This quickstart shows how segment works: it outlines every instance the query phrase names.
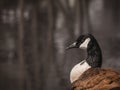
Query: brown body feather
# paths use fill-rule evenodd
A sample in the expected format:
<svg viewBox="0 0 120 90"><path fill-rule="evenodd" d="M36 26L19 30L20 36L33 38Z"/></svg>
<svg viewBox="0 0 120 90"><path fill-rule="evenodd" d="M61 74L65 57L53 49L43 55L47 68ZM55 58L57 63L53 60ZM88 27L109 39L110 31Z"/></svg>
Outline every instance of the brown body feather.
<svg viewBox="0 0 120 90"><path fill-rule="evenodd" d="M77 81L73 82L72 85L72 90L120 90L120 72L115 71L111 69L104 69L96 68L92 68L90 69L89 69L82 74Z"/></svg>

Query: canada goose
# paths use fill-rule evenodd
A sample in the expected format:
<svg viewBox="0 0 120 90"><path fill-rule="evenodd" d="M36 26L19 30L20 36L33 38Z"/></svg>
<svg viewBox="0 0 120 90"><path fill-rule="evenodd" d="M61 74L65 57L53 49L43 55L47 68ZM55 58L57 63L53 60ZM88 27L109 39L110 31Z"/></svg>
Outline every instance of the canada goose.
<svg viewBox="0 0 120 90"><path fill-rule="evenodd" d="M87 51L87 57L79 63L74 66L70 73L70 82L71 80L73 90L87 90L85 89L89 90L110 90L110 89L109 85L110 86L111 86L113 85L111 84L116 84L111 87L112 88L116 87L120 87L120 73L112 70L110 69L101 69L102 61L102 55L101 50L98 43L97 44L97 40L90 34L86 34L88 35L82 35L72 44L68 47L66 48L68 49L75 48L86 49ZM101 87L99 86L104 85L106 80L110 81L110 84L109 83L103 87ZM107 88L108 87L109 87L109 89ZM84 77L84 81L83 79ZM97 87L98 85L99 87ZM96 83L97 82L99 83ZM103 84L100 84L101 83Z"/></svg>

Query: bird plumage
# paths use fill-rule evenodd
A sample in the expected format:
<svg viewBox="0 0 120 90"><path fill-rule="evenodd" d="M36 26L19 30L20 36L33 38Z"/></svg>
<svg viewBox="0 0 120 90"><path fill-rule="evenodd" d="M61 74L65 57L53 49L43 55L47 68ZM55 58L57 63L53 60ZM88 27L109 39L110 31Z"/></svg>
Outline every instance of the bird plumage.
<svg viewBox="0 0 120 90"><path fill-rule="evenodd" d="M87 35L88 38L89 36L91 40L88 45L87 52L88 56L87 59L86 59L89 65L93 67L91 68L101 67L102 65L102 53L99 45L97 41L94 37L94 35L93 37L90 33L89 35Z"/></svg>
<svg viewBox="0 0 120 90"><path fill-rule="evenodd" d="M79 77L88 69L92 67L90 66L89 66L87 62L84 60L83 61L74 66L70 73L70 79L71 83L72 83L78 79L79 79Z"/></svg>
<svg viewBox="0 0 120 90"><path fill-rule="evenodd" d="M79 78L79 79L75 81L72 85L72 90L109 90L116 87L118 88L119 86L119 90L120 90L120 72L115 71L111 69L105 69L95 68L91 68L89 69L82 74Z"/></svg>
<svg viewBox="0 0 120 90"><path fill-rule="evenodd" d="M71 69L70 77L72 85L72 90L112 90L116 89L120 90L120 72L115 71L111 69L101 69L102 61L102 53L99 45L93 35L89 34L87 35L82 35L74 42L76 43L74 43L67 48L68 49L73 48L77 48L86 49L87 53L87 57L82 61L74 66L72 70ZM84 60L84 64L83 62Z"/></svg>

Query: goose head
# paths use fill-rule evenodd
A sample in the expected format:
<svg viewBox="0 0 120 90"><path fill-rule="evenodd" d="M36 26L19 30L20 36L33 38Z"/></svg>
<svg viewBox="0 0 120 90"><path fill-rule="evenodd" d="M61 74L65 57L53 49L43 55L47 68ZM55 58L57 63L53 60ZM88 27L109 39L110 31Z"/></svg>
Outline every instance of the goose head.
<svg viewBox="0 0 120 90"><path fill-rule="evenodd" d="M78 37L78 38L74 43L67 47L67 49L77 48L80 49L85 49L87 52L87 57L79 63L75 65L72 69L70 73L70 79L71 83L77 80L81 75L83 73L90 68L94 68L101 67L102 63L102 55L101 50L97 41L94 37L93 35L89 34L85 35L82 35Z"/></svg>

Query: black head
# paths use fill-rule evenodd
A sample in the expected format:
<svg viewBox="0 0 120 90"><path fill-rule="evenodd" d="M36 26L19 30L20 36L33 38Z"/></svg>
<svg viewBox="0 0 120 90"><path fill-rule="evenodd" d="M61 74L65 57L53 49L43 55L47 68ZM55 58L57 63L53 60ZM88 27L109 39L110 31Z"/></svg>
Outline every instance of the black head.
<svg viewBox="0 0 120 90"><path fill-rule="evenodd" d="M79 48L79 46L82 42L84 37L86 36L84 35L83 35L79 36L79 37L73 44L69 45L66 49L77 48Z"/></svg>
<svg viewBox="0 0 120 90"><path fill-rule="evenodd" d="M85 49L87 50L87 55L88 55L86 59L89 65L93 67L101 67L102 61L102 55L101 50L98 43L97 42L97 41L94 37L93 35L89 34L85 35L82 35L71 45L66 49L76 48Z"/></svg>
<svg viewBox="0 0 120 90"><path fill-rule="evenodd" d="M67 48L67 49L76 48L87 49L91 48L94 44L97 44L98 46L98 44L95 38L93 38L95 37L90 34L86 34L88 35L83 35L79 36L77 40L72 44L68 47Z"/></svg>

